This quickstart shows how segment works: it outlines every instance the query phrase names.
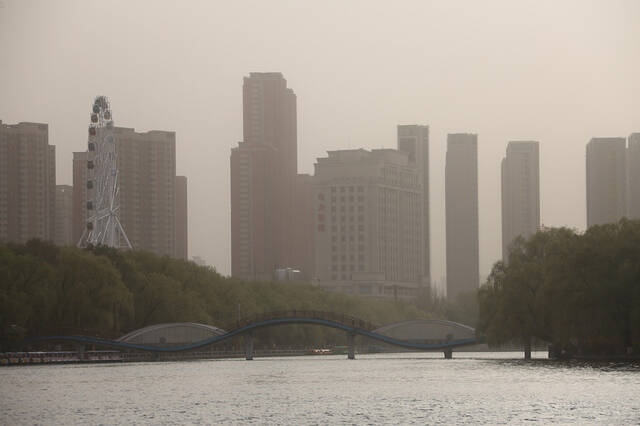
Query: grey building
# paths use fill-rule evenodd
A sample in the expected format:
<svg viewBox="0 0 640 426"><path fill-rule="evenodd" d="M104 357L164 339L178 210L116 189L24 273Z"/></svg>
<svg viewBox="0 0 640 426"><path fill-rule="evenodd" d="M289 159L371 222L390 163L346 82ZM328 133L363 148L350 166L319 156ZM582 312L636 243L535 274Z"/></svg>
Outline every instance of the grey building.
<svg viewBox="0 0 640 426"><path fill-rule="evenodd" d="M502 250L503 260L508 261L509 247L518 236L529 237L540 229L540 199L539 176L539 143L534 141L512 141L507 146L506 155L501 164L502 192Z"/></svg>
<svg viewBox="0 0 640 426"><path fill-rule="evenodd" d="M587 227L601 224L614 223L621 219L626 213L626 202L627 194L626 179L626 139L619 137L611 138L592 138L586 148L586 190L587 212Z"/></svg>
<svg viewBox="0 0 640 426"><path fill-rule="evenodd" d="M424 125L399 125L397 129L397 146L398 150L409 153L409 163L415 166L419 174L422 196L421 208L422 212L422 263L423 269L422 273L424 282L430 284L431 280L430 261L430 225L429 184L429 127Z"/></svg>
<svg viewBox="0 0 640 426"><path fill-rule="evenodd" d="M231 150L230 167L231 201L231 250L232 276L252 280L273 280L275 270L294 266L300 249L295 245L295 229L294 222L296 207L295 197L297 173L297 133L296 96L281 73L276 72L252 73L243 80L243 141Z"/></svg>
<svg viewBox="0 0 640 426"><path fill-rule="evenodd" d="M633 133L628 137L627 160L628 190L627 213L628 218L637 220L640 219L640 133Z"/></svg>
<svg viewBox="0 0 640 426"><path fill-rule="evenodd" d="M188 207L187 184L187 176L176 176L175 181L175 257L181 259L188 260Z"/></svg>
<svg viewBox="0 0 640 426"><path fill-rule="evenodd" d="M55 146L48 144L48 124L23 122L13 125L4 124L0 120L0 242L10 242L23 243L33 238L52 241L54 237L55 219L55 181L56 177L55 160Z"/></svg>
<svg viewBox="0 0 640 426"><path fill-rule="evenodd" d="M447 138L447 147L445 173L446 221L446 245L447 295L448 299L453 300L461 293L478 290L479 285L479 241L477 145L477 134L449 134Z"/></svg>
<svg viewBox="0 0 640 426"><path fill-rule="evenodd" d="M63 246L68 246L75 245L76 242L73 238L73 230L72 226L73 222L72 216L73 208L73 187L69 185L56 185L56 195L55 208L56 212L55 217L54 242L56 245Z"/></svg>
<svg viewBox="0 0 640 426"><path fill-rule="evenodd" d="M315 168L313 198L314 196L316 274L319 285L328 290L371 297L413 299L423 284L422 197L422 186L419 173L414 163L409 162L409 153L391 149L372 150L356 149L328 152L328 157L318 158Z"/></svg>

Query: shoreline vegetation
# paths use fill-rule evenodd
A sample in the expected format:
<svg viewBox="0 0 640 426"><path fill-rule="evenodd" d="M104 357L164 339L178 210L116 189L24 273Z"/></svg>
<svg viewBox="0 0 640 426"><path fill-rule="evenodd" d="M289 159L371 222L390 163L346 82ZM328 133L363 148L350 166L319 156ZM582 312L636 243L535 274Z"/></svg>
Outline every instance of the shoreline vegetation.
<svg viewBox="0 0 640 426"><path fill-rule="evenodd" d="M519 238L511 247L508 262L496 262L485 284L478 292L479 314L477 330L490 345L508 342L519 342L525 347L525 355L533 343L542 341L550 343L550 356L556 358L596 359L601 358L638 359L640 352L640 222L623 219L619 223L593 226L582 234L568 228L544 228L526 240Z"/></svg>
<svg viewBox="0 0 640 426"><path fill-rule="evenodd" d="M38 336L79 334L110 339L115 339L131 331L154 324L177 322L192 322L208 324L225 329L233 329L238 319L272 311L314 310L344 313L377 324L384 325L404 320L424 318L445 318L473 325L477 311L474 294L467 297L472 309L432 298L427 291L413 303L389 300L366 299L351 295L328 292L316 286L293 282L248 282L223 276L211 267L199 266L193 262L165 257L142 251L122 251L102 246L81 249L74 247L60 247L48 242L32 240L24 244L0 244L0 352L25 338ZM256 331L256 345L264 347L285 346L293 343L313 347L346 344L345 333L336 330L306 325L285 325Z"/></svg>
<svg viewBox="0 0 640 426"><path fill-rule="evenodd" d="M325 291L314 285L291 282L247 282L220 275L214 268L140 251L120 251L102 246L85 249L58 246L34 239L24 244L0 244L0 352L15 349L18 341L34 336L79 334L114 339L134 330L157 323L192 322L208 324L231 330L237 320L266 312L292 310L314 310L344 313L381 325L412 319L437 318L450 320L476 327L478 337L493 348L517 345L524 348L526 357L531 350L549 345L549 356L556 358L586 358L637 359L640 354L640 221L622 220L615 224L595 226L583 233L565 228L544 228L527 240L519 238L512 246L508 262L496 261L486 282L477 293L463 294L453 303L432 296L427 289L413 302L373 299ZM346 344L346 336L341 331L307 325L288 325L257 331L255 348L278 348L293 344L309 347L328 347ZM240 346L240 339L229 344Z"/></svg>

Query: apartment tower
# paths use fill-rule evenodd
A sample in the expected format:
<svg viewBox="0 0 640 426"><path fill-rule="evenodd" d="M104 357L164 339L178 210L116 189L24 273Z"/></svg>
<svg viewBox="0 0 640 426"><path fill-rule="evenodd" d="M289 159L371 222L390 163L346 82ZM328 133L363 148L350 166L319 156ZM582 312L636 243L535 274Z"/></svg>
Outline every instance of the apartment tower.
<svg viewBox="0 0 640 426"><path fill-rule="evenodd" d="M506 155L501 164L502 188L502 254L504 262L508 260L510 246L518 236L527 238L540 229L540 200L539 177L539 143L534 141L513 141L508 143Z"/></svg>
<svg viewBox="0 0 640 426"><path fill-rule="evenodd" d="M447 138L447 147L445 171L446 227L447 298L454 301L459 294L477 290L479 286L479 249L478 186L477 151L477 134L449 134Z"/></svg>
<svg viewBox="0 0 640 426"><path fill-rule="evenodd" d="M429 200L429 127L422 125L399 125L397 129L397 146L398 150L408 153L409 157L409 164L415 167L419 175L421 191L422 229L422 268L423 282L430 286L430 231Z"/></svg>
<svg viewBox="0 0 640 426"><path fill-rule="evenodd" d="M280 73L252 73L243 80L243 139L231 153L231 199L232 275L244 279L271 280L276 269L290 267L295 261L294 235L295 199L297 172L297 145L296 96Z"/></svg>
<svg viewBox="0 0 640 426"><path fill-rule="evenodd" d="M638 220L640 219L640 133L633 133L628 138L627 159L628 191L627 212L627 216L629 219Z"/></svg>
<svg viewBox="0 0 640 426"><path fill-rule="evenodd" d="M14 125L3 124L0 120L0 242L9 242L24 243L30 239L37 238L44 240L53 240L55 224L55 200L56 196L55 185L56 174L55 163L55 147L48 144L48 124L22 122Z"/></svg>
<svg viewBox="0 0 640 426"><path fill-rule="evenodd" d="M587 227L601 224L614 223L621 219L626 213L627 184L626 167L626 138L613 138L592 138L586 148L586 190L587 212Z"/></svg>
<svg viewBox="0 0 640 426"><path fill-rule="evenodd" d="M66 246L75 245L76 241L73 240L73 231L72 227L73 223L72 217L73 207L73 187L69 185L56 185L56 193L55 208L56 212L55 216L54 243L60 246Z"/></svg>
<svg viewBox="0 0 640 426"><path fill-rule="evenodd" d="M175 179L175 257L181 259L188 260L188 230L187 177L185 176L176 176Z"/></svg>
<svg viewBox="0 0 640 426"><path fill-rule="evenodd" d="M120 209L119 219L134 249L150 251L160 255L176 257L176 194L175 153L175 132L153 130L148 132L136 132L133 128L114 127L118 154ZM74 192L74 240L77 242L82 234L86 216L86 152L74 153L73 168L74 187L83 189Z"/></svg>

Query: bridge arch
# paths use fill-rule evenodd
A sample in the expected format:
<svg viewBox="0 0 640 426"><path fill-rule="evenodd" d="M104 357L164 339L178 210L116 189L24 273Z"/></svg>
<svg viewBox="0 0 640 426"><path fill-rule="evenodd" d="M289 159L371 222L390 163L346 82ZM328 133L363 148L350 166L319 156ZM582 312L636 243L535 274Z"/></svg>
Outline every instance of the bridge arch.
<svg viewBox="0 0 640 426"><path fill-rule="evenodd" d="M475 331L470 327L448 321L436 320L423 320L407 321L382 327L377 327L370 323L347 315L316 311L292 311L267 314L240 322L236 328L221 334L217 334L201 340L176 346L157 346L131 340L124 337L137 336L136 332L132 332L115 341L87 336L51 336L34 339L40 341L70 341L80 343L101 345L119 348L161 353L189 351L224 341L237 336L249 334L256 329L285 324L308 324L329 327L342 330L348 333L352 342L354 336L359 335L388 344L415 350L449 350L453 347L476 344ZM456 330L464 330L469 334L450 335L443 339L404 339L396 337L398 330L418 324L416 321L426 321L428 325L438 324L442 326L452 327Z"/></svg>

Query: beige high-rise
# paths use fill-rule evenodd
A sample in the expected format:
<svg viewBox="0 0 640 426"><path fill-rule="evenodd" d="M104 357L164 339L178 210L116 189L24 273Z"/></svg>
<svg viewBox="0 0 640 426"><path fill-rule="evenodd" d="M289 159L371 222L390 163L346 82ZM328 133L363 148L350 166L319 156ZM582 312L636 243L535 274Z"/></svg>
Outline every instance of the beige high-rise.
<svg viewBox="0 0 640 426"><path fill-rule="evenodd" d="M454 301L460 294L476 291L479 286L479 232L478 197L477 140L477 134L449 134L447 138L447 147L445 173L446 229L447 298Z"/></svg>
<svg viewBox="0 0 640 426"><path fill-rule="evenodd" d="M628 137L627 160L628 191L627 212L627 218L636 220L640 219L640 133L633 133Z"/></svg>
<svg viewBox="0 0 640 426"><path fill-rule="evenodd" d="M135 249L151 251L159 255L176 256L176 212L175 187L176 183L175 166L175 132L155 131L140 133L131 128L114 127L117 147L119 168L120 220L129 239ZM84 230L86 216L86 190L74 192L74 230ZM74 153L74 186L86 187L86 153Z"/></svg>
<svg viewBox="0 0 640 426"><path fill-rule="evenodd" d="M69 185L56 185L56 195L55 208L56 212L55 219L55 224L54 241L56 245L65 246L75 245L75 241L73 239L72 219L73 209L73 187Z"/></svg>
<svg viewBox="0 0 640 426"><path fill-rule="evenodd" d="M527 238L539 230L540 226L540 201L539 178L539 143L534 141L513 141L508 144L505 157L502 161L501 167L502 183L502 250L503 260L508 261L509 247L518 236Z"/></svg>
<svg viewBox="0 0 640 426"><path fill-rule="evenodd" d="M627 196L626 181L626 138L613 138L592 138L586 148L586 188L587 210L587 227L609 223L614 223L621 219L626 213L626 200Z"/></svg>
<svg viewBox="0 0 640 426"><path fill-rule="evenodd" d="M295 200L297 172L297 151L296 96L280 72L252 73L243 80L243 141L231 150L230 167L231 199L231 242L232 276L252 280L272 280L276 269L296 266L299 251L295 246L295 227L297 206Z"/></svg>
<svg viewBox="0 0 640 426"><path fill-rule="evenodd" d="M188 260L188 217L187 176L176 176L175 181L175 257L181 259Z"/></svg>
<svg viewBox="0 0 640 426"><path fill-rule="evenodd" d="M420 180L422 191L422 225L423 235L422 239L423 275L423 282L430 283L430 224L429 183L429 127L422 125L399 125L397 129L397 144L398 150L409 153L409 163L417 168L420 175Z"/></svg>
<svg viewBox="0 0 640 426"><path fill-rule="evenodd" d="M328 290L356 294L363 296L412 299L417 295L422 283L423 270L422 189L421 176L414 163L410 163L408 153L391 149L359 150L328 151L328 157L318 159L315 165L314 188L313 194L315 207L315 243L316 275L320 285Z"/></svg>
<svg viewBox="0 0 640 426"><path fill-rule="evenodd" d="M48 144L48 124L22 122L15 125L4 124L0 120L0 242L12 242L23 243L33 238L53 241L55 222L55 147Z"/></svg>

